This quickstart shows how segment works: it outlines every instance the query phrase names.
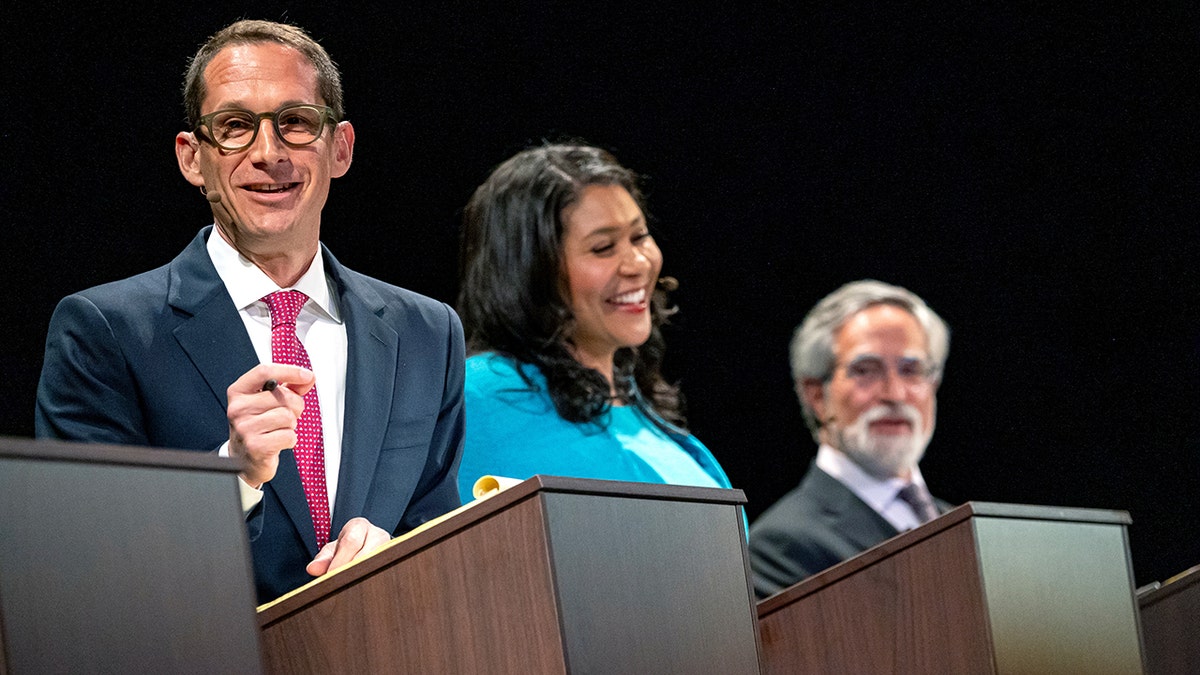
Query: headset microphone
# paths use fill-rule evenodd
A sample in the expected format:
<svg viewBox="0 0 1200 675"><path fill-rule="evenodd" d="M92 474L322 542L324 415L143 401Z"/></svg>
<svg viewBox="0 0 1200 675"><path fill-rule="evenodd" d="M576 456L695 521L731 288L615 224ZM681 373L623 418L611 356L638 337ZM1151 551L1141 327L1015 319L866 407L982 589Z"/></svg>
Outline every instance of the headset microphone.
<svg viewBox="0 0 1200 675"><path fill-rule="evenodd" d="M241 224L233 208L232 202L225 204L220 193L216 191L206 191L205 195L213 210L214 215L216 218L218 227L221 227L221 221L228 221L228 227L232 227L235 230L241 230Z"/></svg>

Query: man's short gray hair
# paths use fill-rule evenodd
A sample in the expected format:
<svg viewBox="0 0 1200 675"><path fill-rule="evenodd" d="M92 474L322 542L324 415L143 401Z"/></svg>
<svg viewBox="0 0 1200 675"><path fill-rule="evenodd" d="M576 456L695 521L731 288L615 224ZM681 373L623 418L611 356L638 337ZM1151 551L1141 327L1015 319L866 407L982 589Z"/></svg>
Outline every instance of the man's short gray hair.
<svg viewBox="0 0 1200 675"><path fill-rule="evenodd" d="M832 376L836 363L834 341L838 331L848 319L864 309L881 304L894 305L911 313L925 332L930 360L937 366L936 378L940 380L949 350L949 329L945 322L918 296L904 288L873 280L862 280L845 284L821 300L808 314L794 333L790 348L790 358L793 379L798 386L808 380L828 381ZM806 422L815 439L819 442L820 422L801 392L799 397Z"/></svg>

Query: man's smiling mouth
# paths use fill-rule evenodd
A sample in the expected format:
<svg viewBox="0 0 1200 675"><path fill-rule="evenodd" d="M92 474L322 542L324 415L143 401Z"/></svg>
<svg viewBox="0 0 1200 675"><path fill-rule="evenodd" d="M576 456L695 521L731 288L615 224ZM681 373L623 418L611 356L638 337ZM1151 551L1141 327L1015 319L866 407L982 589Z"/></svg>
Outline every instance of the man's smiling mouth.
<svg viewBox="0 0 1200 675"><path fill-rule="evenodd" d="M244 190L261 193L278 193L287 191L299 183L272 183L270 184L253 184L242 186Z"/></svg>

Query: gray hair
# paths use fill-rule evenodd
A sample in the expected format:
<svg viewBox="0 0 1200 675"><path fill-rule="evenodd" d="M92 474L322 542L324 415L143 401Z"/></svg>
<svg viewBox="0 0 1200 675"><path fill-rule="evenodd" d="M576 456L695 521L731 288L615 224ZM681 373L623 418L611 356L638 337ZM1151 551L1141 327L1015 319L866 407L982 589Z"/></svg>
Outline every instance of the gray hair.
<svg viewBox="0 0 1200 675"><path fill-rule="evenodd" d="M335 121L342 121L344 117L344 100L340 72L324 48L299 27L270 21L252 20L240 20L224 28L209 38L189 61L183 88L185 110L190 128L195 128L201 115L201 105L206 95L205 69L222 49L233 45L274 43L295 49L313 65L317 75L317 94L332 110Z"/></svg>
<svg viewBox="0 0 1200 675"><path fill-rule="evenodd" d="M808 380L828 381L832 377L836 362L834 342L837 333L846 321L859 312L872 306L882 304L894 305L912 314L924 331L930 358L937 366L936 378L940 380L949 350L949 327L920 297L906 289L874 280L861 280L848 283L826 296L808 313L803 322L795 331L790 346L790 357L793 380L798 384ZM804 396L799 395L805 420L815 439L819 442L820 423Z"/></svg>

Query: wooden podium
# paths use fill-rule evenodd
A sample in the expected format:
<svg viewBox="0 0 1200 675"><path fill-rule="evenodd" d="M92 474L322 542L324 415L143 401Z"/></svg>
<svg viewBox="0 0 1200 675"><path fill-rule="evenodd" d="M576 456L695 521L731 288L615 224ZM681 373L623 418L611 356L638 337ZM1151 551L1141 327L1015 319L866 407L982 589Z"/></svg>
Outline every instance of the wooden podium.
<svg viewBox="0 0 1200 675"><path fill-rule="evenodd" d="M1139 594L1138 601L1140 609L1146 656L1147 672L1153 675L1194 675L1200 672L1200 639L1196 636L1200 623L1200 566L1196 566L1174 577L1167 582Z"/></svg>
<svg viewBox="0 0 1200 675"><path fill-rule="evenodd" d="M758 603L765 673L1087 673L1091 675L1144 672L1126 528L1131 519L1123 512L968 502L931 522L896 537Z"/></svg>
<svg viewBox="0 0 1200 675"><path fill-rule="evenodd" d="M759 673L757 626L748 574L741 491L537 476L459 511L435 526L393 543L380 552L260 609L264 656L269 672L363 673L368 672L454 673L723 673Z"/></svg>
<svg viewBox="0 0 1200 675"><path fill-rule="evenodd" d="M237 462L204 453L0 438L0 673L105 672L149 672L168 673L261 672L250 555L236 484Z"/></svg>

